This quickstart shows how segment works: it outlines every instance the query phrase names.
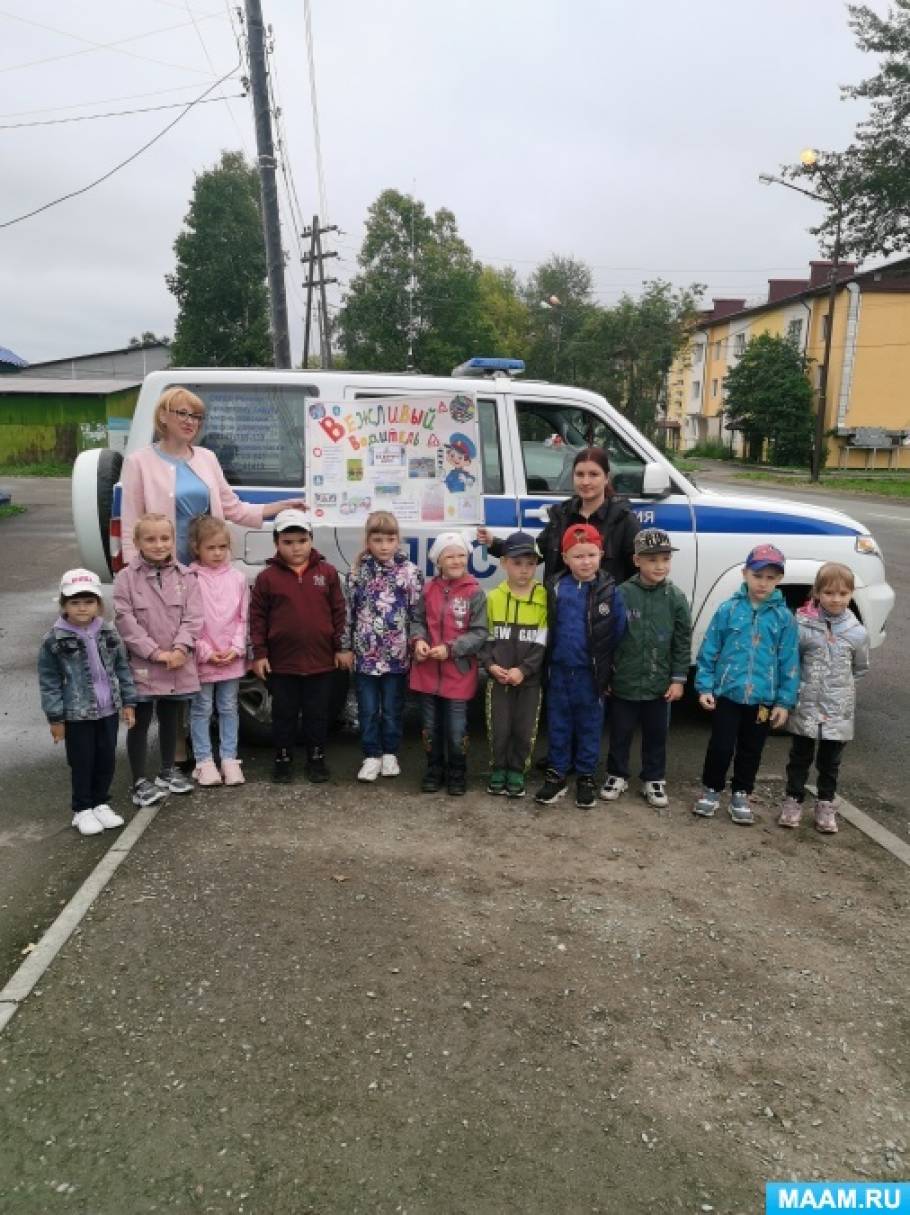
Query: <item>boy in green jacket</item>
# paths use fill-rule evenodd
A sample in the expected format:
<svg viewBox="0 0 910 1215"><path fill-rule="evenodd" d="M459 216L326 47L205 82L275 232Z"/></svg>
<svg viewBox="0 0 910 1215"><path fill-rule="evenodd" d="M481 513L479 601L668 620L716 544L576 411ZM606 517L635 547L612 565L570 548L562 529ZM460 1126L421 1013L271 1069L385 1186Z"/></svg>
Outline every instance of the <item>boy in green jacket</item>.
<svg viewBox="0 0 910 1215"><path fill-rule="evenodd" d="M486 691L486 715L491 754L491 769L487 790L490 794L521 798L525 796L525 777L536 736L541 699L541 676L547 641L547 597L543 586L534 579L539 558L533 536L516 531L502 543L501 560L506 579L487 594L489 639L480 653L480 661L489 675Z"/></svg>
<svg viewBox="0 0 910 1215"><path fill-rule="evenodd" d="M662 809L669 804L666 789L666 747L671 703L682 696L691 658L691 617L686 597L669 579L673 547L667 532L654 528L640 531L635 537L633 561L639 572L620 587L627 613L628 629L615 653L610 705L610 740L606 778L599 795L605 801L615 801L628 787L630 748L636 726L641 727L642 794L651 806Z"/></svg>

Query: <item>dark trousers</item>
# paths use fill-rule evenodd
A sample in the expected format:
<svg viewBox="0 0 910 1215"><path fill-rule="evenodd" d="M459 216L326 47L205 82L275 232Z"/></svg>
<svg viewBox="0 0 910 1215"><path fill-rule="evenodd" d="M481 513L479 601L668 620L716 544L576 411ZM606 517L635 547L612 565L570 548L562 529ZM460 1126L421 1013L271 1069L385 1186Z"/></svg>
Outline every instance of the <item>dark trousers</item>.
<svg viewBox="0 0 910 1215"><path fill-rule="evenodd" d="M108 803L114 771L118 728L117 713L95 720L65 722L65 745L67 760L71 771L73 814Z"/></svg>
<svg viewBox="0 0 910 1215"><path fill-rule="evenodd" d="M801 804L804 800L806 782L817 747L817 789L818 801L833 801L836 792L838 774L845 742L821 739L817 741L809 737L796 735L792 738L789 760L786 770L787 794Z"/></svg>
<svg viewBox="0 0 910 1215"><path fill-rule="evenodd" d="M486 717L492 769L523 773L528 768L536 737L541 699L541 684L536 681L513 686L500 684L491 677L486 686Z"/></svg>
<svg viewBox="0 0 910 1215"><path fill-rule="evenodd" d="M670 717L670 703L663 698L640 701L627 700L612 696L610 702L610 715L609 750L607 760L607 774L627 779L629 775L631 745L636 728L641 728L641 765L640 778L644 781L664 781L666 773L666 748Z"/></svg>
<svg viewBox="0 0 910 1215"><path fill-rule="evenodd" d="M307 751L324 748L328 730L328 711L333 673L327 672L312 675L270 674L267 681L272 700L272 738L276 750L293 751L299 723L302 719L301 734Z"/></svg>
<svg viewBox="0 0 910 1215"><path fill-rule="evenodd" d="M724 789L731 759L733 763L732 791L746 793L753 793L755 780L769 728L769 711L767 707L756 705L741 705L724 697L718 697L712 717L712 732L704 763L702 780L705 787L719 792Z"/></svg>
<svg viewBox="0 0 910 1215"><path fill-rule="evenodd" d="M134 783L146 776L148 734L150 729L153 712L157 712L160 754L160 771L168 771L174 767L180 710L185 701L160 698L138 703L135 708L135 724L127 733L127 752Z"/></svg>
<svg viewBox="0 0 910 1215"><path fill-rule="evenodd" d="M604 701L598 696L591 668L573 667L552 664L549 675L547 708L548 754L550 767L563 777L573 764L578 775L591 776L597 768L604 720Z"/></svg>
<svg viewBox="0 0 910 1215"><path fill-rule="evenodd" d="M397 755L401 740L407 676L403 674L390 674L374 675L358 673L354 676L363 755L367 758L378 758L385 754Z"/></svg>
<svg viewBox="0 0 910 1215"><path fill-rule="evenodd" d="M430 693L420 693L420 699L423 743L427 754L429 767L443 771L448 767L449 773L462 772L466 769L467 733L467 701L444 698Z"/></svg>

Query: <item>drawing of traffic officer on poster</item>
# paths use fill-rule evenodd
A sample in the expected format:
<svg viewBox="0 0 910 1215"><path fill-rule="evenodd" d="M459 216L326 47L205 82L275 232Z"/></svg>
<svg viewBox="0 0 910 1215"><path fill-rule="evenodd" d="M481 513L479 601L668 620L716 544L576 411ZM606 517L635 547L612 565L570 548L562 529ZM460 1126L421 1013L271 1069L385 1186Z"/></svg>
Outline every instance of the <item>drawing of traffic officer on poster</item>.
<svg viewBox="0 0 910 1215"><path fill-rule="evenodd" d="M467 525L483 522L482 485L479 464L479 437L476 399L464 393L446 396L377 398L338 402L312 401L307 407L306 424L307 499L319 525L349 528L363 523L373 510L386 510L395 514L401 524L416 523Z"/></svg>

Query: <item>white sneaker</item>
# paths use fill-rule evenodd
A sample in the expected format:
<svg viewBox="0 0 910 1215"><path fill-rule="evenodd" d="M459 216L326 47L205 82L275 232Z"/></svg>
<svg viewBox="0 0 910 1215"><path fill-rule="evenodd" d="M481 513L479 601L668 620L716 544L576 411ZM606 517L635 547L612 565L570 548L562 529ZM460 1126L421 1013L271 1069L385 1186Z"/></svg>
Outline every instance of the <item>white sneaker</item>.
<svg viewBox="0 0 910 1215"><path fill-rule="evenodd" d="M381 775L384 777L393 777L401 775L401 771L398 759L394 754L383 754L381 761Z"/></svg>
<svg viewBox="0 0 910 1215"><path fill-rule="evenodd" d="M382 764L380 759L375 757L365 758L359 771L357 779L366 782L374 782L380 774Z"/></svg>
<svg viewBox="0 0 910 1215"><path fill-rule="evenodd" d="M123 826L125 820L118 814L114 812L109 804L103 804L94 807L92 812L94 816L101 824L103 828L115 828Z"/></svg>
<svg viewBox="0 0 910 1215"><path fill-rule="evenodd" d="M668 806L669 800L666 791L666 782L662 780L644 782L642 788L642 795L650 806L657 808L664 808Z"/></svg>
<svg viewBox="0 0 910 1215"><path fill-rule="evenodd" d="M628 788L628 782L623 778L616 776L608 775L605 780L599 792L599 796L602 800L609 801L617 800Z"/></svg>
<svg viewBox="0 0 910 1215"><path fill-rule="evenodd" d="M95 835L103 832L104 828L100 821L95 816L93 810L90 808L74 814L72 821L72 826L76 828L81 835Z"/></svg>

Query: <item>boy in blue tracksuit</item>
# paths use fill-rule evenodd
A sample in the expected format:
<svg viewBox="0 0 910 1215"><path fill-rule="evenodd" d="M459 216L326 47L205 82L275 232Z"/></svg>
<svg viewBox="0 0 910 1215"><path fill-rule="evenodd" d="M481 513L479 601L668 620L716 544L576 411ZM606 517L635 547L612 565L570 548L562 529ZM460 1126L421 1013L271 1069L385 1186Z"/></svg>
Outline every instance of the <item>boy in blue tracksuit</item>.
<svg viewBox="0 0 910 1215"><path fill-rule="evenodd" d="M692 810L702 817L714 817L732 758L733 772L730 816L737 825L750 825L755 821L749 802L769 727L782 728L797 701L800 678L800 665L797 624L777 586L784 579L785 555L772 544L760 544L749 553L743 571L743 584L739 591L720 605L711 621L698 655L695 684L701 706L713 713L712 733L705 759L702 778L704 790Z"/></svg>
<svg viewBox="0 0 910 1215"><path fill-rule="evenodd" d="M549 761L544 784L534 796L539 804L552 804L567 792L566 774L573 761L576 771L576 806L588 810L596 804L594 774L598 763L604 716L604 703L611 679L614 649L625 631L626 619L622 598L611 575L600 568L604 540L591 524L569 524L560 543L567 570L547 582L549 662L547 717Z"/></svg>

